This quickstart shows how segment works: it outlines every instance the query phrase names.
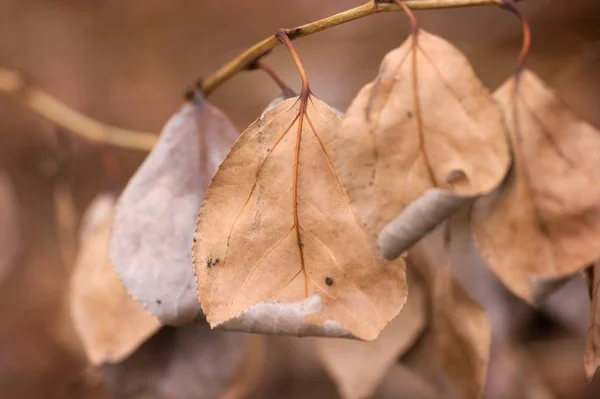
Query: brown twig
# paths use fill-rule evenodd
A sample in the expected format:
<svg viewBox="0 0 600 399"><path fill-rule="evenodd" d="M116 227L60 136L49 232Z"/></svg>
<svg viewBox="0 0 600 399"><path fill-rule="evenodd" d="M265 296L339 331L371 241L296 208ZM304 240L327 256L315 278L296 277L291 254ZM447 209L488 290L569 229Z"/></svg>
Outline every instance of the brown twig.
<svg viewBox="0 0 600 399"><path fill-rule="evenodd" d="M55 124L90 141L107 144L122 148L146 151L150 151L158 138L155 134L139 131L130 130L107 125L86 116L74 110L47 93L37 88L27 85L19 73L15 71L0 67L0 93L4 93L12 96L26 106Z"/></svg>
<svg viewBox="0 0 600 399"><path fill-rule="evenodd" d="M207 96L218 87L241 71L245 69L270 52L280 43L276 35L272 35L252 46L202 81L197 84ZM290 40L310 35L314 33L380 12L398 11L402 9L396 4L382 3L372 0L363 5L292 29L286 29ZM500 0L405 0L406 7L416 10L491 5L497 6Z"/></svg>
<svg viewBox="0 0 600 399"><path fill-rule="evenodd" d="M18 72L0 67L0 93L10 94L31 109L55 124L89 141L106 144L122 148L146 151L150 151L158 138L155 134L116 127L104 124L77 112L42 90L26 85ZM196 85L207 95L241 71L247 69L281 43L275 34L254 45ZM348 22L377 13L402 10L397 4L371 0L366 4L292 29L284 30L290 41L302 37ZM405 0L404 3L408 8L417 10L506 4L504 0Z"/></svg>

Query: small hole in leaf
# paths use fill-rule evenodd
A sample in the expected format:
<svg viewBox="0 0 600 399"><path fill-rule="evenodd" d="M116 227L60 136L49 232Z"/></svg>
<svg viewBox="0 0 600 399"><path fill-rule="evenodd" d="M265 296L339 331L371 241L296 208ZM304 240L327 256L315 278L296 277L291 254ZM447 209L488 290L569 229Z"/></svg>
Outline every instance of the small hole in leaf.
<svg viewBox="0 0 600 399"><path fill-rule="evenodd" d="M464 171L460 170L451 170L446 177L445 182L447 184L453 189L460 188L466 188L469 184L469 180L467 176Z"/></svg>

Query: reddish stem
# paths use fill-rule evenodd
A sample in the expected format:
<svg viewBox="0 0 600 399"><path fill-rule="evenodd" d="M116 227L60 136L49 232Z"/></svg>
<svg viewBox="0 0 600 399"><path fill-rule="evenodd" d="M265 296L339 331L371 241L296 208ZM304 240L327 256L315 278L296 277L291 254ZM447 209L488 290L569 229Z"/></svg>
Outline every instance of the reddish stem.
<svg viewBox="0 0 600 399"><path fill-rule="evenodd" d="M298 55L293 46L289 36L290 31L281 30L275 35L288 50L295 63L301 77L302 83L302 87L300 95L300 107L298 117L298 127L295 146L294 167L294 177L292 189L292 200L294 225L296 236L296 240L300 258L301 268L305 278L304 288L306 297L308 297L308 276L305 265L302 237L301 236L298 209L298 184L302 131L304 118L306 114L308 99L310 92L309 84L306 72L300 60Z"/></svg>

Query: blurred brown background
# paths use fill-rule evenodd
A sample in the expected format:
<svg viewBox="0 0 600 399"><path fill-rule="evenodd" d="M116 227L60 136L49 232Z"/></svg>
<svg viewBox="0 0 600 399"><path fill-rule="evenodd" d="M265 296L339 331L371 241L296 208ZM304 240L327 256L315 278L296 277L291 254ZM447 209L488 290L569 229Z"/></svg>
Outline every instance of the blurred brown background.
<svg viewBox="0 0 600 399"><path fill-rule="evenodd" d="M206 76L250 45L282 27L293 27L361 4L361 1L321 0L286 1L264 0L247 1L133 0L0 0L0 65L23 72L30 83L45 90L73 108L108 124L156 132L181 102L183 92L200 76ZM0 398L45 398L82 397L76 385L83 365L57 336L68 336L56 322L65 288L67 271L61 265L56 233L53 195L56 178L47 172L56 156L55 128L9 97L0 94L0 169L5 169L13 180L20 205L22 236L21 254L14 268L0 284ZM519 5L533 26L533 46L529 66L558 91L575 112L598 127L600 122L600 3L596 0L525 0ZM382 55L405 40L409 26L400 12L373 16L296 41L297 49L307 69L313 91L331 105L344 110L358 89L376 75ZM493 90L512 72L521 41L519 22L510 14L493 7L417 12L422 27L449 39L469 57L479 77ZM266 75L258 71L240 74L213 93L210 100L227 112L242 131L279 91ZM68 180L80 213L94 196L109 186L100 161L100 148L69 134L69 141L74 157ZM565 375L575 376L564 384L582 385L583 336L543 351L541 362L556 361ZM290 58L281 47L264 60L295 88L300 82ZM139 152L116 150L120 164L119 180L124 183L145 155ZM325 397L336 397L330 382L324 381ZM568 394L558 392L556 397L575 398L572 388ZM592 395L584 385L578 393Z"/></svg>

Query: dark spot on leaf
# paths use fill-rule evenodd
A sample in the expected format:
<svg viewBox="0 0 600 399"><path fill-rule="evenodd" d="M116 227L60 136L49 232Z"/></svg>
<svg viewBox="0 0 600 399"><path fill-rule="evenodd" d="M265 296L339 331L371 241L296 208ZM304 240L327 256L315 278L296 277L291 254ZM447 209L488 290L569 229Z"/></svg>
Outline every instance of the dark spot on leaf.
<svg viewBox="0 0 600 399"><path fill-rule="evenodd" d="M161 305L162 303L162 301L158 299L156 300L156 304Z"/></svg>
<svg viewBox="0 0 600 399"><path fill-rule="evenodd" d="M413 116L413 115L411 111L407 111L407 116L410 120Z"/></svg>
<svg viewBox="0 0 600 399"><path fill-rule="evenodd" d="M210 268L212 265L212 258L208 258L206 264L207 268Z"/></svg>
<svg viewBox="0 0 600 399"><path fill-rule="evenodd" d="M193 241L195 244L197 241L197 240L194 236Z"/></svg>
<svg viewBox="0 0 600 399"><path fill-rule="evenodd" d="M301 240L298 240L297 243L298 247L302 248L303 246L303 244Z"/></svg>
<svg viewBox="0 0 600 399"><path fill-rule="evenodd" d="M325 281L326 285L331 286L332 286L334 282L333 278L332 278L328 276L325 279Z"/></svg>
<svg viewBox="0 0 600 399"><path fill-rule="evenodd" d="M213 265L217 265L219 263L219 259L215 259L213 262Z"/></svg>

